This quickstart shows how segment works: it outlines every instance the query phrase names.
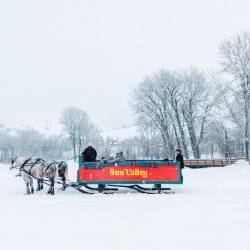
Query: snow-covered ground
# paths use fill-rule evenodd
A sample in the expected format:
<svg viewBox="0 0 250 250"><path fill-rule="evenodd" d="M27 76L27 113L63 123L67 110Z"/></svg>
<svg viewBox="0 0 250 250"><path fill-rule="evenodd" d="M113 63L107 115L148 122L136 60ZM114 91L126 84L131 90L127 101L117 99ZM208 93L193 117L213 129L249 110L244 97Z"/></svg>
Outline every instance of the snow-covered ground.
<svg viewBox="0 0 250 250"><path fill-rule="evenodd" d="M176 249L205 250L209 249L228 250L250 250L250 168L243 160L234 165L226 168L202 169L196 170L184 169L185 184L181 186L173 186L176 193L169 195L164 194L158 195L135 194L95 195L85 195L69 190L65 193L57 192L55 196L49 196L44 193L36 193L30 196L24 195L24 185L22 179L14 177L14 173L9 171L8 166L0 164L0 249L5 250L76 249L107 249L111 250L115 249L172 250Z"/></svg>

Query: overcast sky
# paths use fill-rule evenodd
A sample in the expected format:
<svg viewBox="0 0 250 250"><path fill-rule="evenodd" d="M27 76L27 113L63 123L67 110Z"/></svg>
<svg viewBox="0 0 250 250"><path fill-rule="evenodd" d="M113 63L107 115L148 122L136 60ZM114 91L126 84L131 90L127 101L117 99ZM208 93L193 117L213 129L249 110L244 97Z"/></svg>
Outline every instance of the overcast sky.
<svg viewBox="0 0 250 250"><path fill-rule="evenodd" d="M220 40L227 38L237 32L250 29L250 0L244 0L181 0L87 0L44 0L40 1L0 0L0 122L13 126L29 123L38 128L44 127L44 121L48 121L54 126L63 108L67 106L76 106L88 112L91 120L101 128L113 128L133 124L133 119L129 104L131 97L132 88L145 76L161 68L178 68L194 65L201 67L205 70L216 67L217 59L217 47Z"/></svg>

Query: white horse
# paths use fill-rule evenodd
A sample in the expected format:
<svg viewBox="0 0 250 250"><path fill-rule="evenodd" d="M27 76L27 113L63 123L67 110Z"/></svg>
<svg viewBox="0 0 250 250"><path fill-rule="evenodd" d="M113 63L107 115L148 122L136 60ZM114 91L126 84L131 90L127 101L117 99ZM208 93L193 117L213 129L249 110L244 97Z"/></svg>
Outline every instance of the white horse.
<svg viewBox="0 0 250 250"><path fill-rule="evenodd" d="M50 187L48 191L48 194L54 195L54 188L55 180L57 173L57 165L56 163L52 163L48 164L43 160L34 156L28 158L26 157L18 157L12 160L11 163L11 169L18 169L21 173L23 177L24 181L26 185L26 193L29 194L34 194L33 179L36 179L38 182L37 192L43 188L43 179L47 178L48 179L50 183Z"/></svg>

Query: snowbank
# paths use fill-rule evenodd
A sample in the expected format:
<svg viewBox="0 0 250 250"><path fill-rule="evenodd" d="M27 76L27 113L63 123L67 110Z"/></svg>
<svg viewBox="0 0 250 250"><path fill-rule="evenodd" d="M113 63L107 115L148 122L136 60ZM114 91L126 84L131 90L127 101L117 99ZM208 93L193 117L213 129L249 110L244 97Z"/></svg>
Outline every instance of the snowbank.
<svg viewBox="0 0 250 250"><path fill-rule="evenodd" d="M14 177L14 172L10 172L6 165L0 165L0 239L1 249L5 250L76 249L123 249L164 250L187 249L198 250L202 249L250 250L250 244L249 234L250 222L250 167L243 160L237 164L226 168L190 169L184 169L184 186L173 186L176 194L166 195L124 194L87 196L68 189L65 193L58 191L54 197L46 195L45 191L29 196L24 196L24 185L22 179ZM77 166L70 161L71 178Z"/></svg>

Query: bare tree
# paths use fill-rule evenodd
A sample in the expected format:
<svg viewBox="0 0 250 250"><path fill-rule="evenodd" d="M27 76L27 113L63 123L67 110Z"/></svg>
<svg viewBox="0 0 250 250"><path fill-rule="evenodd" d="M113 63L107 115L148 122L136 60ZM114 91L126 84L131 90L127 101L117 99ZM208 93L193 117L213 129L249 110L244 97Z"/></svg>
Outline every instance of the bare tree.
<svg viewBox="0 0 250 250"><path fill-rule="evenodd" d="M63 110L62 115L60 120L65 130L68 134L69 135L73 151L73 155L75 159L76 158L77 142L77 133L79 122L79 116L80 110L74 107L68 107Z"/></svg>
<svg viewBox="0 0 250 250"><path fill-rule="evenodd" d="M165 155L168 157L174 158L174 148L173 137L171 133L170 126L171 128L171 123L168 110L169 108L167 101L166 92L162 90L162 83L157 80L155 76L146 76L143 80L139 85L137 89L135 89L134 96L134 100L133 107L139 119L144 116L150 119L151 123L157 128L161 135L164 143Z"/></svg>
<svg viewBox="0 0 250 250"><path fill-rule="evenodd" d="M191 147L195 158L200 158L200 145L203 141L207 120L212 108L214 100L211 94L209 85L204 74L197 69L191 67L191 68L178 72L173 72L166 70L161 70L157 73L144 79L136 90L134 99L135 101L134 107L136 111L139 120L143 120L146 116L161 134L166 150L166 155L173 158L174 146L182 147L185 155L185 159L189 157L188 147L186 137L189 136Z"/></svg>
<svg viewBox="0 0 250 250"><path fill-rule="evenodd" d="M219 47L220 59L220 63L223 68L223 71L230 73L240 86L240 93L243 98L244 102L244 127L245 145L246 159L249 160L249 128L250 130L249 124L250 114L249 116L250 108L250 87L249 78L250 56L250 32L243 32L242 34L237 34L229 40L225 40L221 43Z"/></svg>
<svg viewBox="0 0 250 250"><path fill-rule="evenodd" d="M204 73L200 72L197 68L192 67L187 69L181 73L181 77L183 82L185 91L184 92L182 109L182 113L186 123L193 152L195 158L201 158L200 148L200 144L202 143L204 136L206 123L214 102L206 79Z"/></svg>
<svg viewBox="0 0 250 250"><path fill-rule="evenodd" d="M68 107L63 110L61 118L61 122L70 139L73 151L74 158L76 158L77 154L80 154L85 147L89 144L95 144L96 146L100 146L103 142L103 140L99 134L98 130L97 129L90 121L86 112L78 108L72 107Z"/></svg>
<svg viewBox="0 0 250 250"><path fill-rule="evenodd" d="M165 91L166 101L169 103L170 107L169 115L173 126L173 128L175 135L178 148L183 148L185 158L187 159L189 158L189 154L185 135L183 123L183 119L181 109L182 105L183 105L185 86L181 80L177 72L170 72L166 70L161 70L157 76L159 82L161 82L161 86L163 91ZM181 144L179 141L179 133L181 138Z"/></svg>
<svg viewBox="0 0 250 250"><path fill-rule="evenodd" d="M138 123L138 131L140 135L138 139L141 148L139 156L140 156L146 159L156 159L165 158L166 156L163 149L164 148L161 134L160 134L158 129L150 120L145 117L141 116L137 123Z"/></svg>

